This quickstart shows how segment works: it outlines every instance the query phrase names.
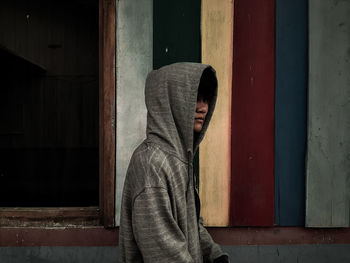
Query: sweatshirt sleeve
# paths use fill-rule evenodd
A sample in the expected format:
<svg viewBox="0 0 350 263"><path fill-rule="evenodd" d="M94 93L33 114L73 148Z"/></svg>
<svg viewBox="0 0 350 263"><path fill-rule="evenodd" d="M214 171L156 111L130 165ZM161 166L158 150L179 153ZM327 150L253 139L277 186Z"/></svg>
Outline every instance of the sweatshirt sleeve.
<svg viewBox="0 0 350 263"><path fill-rule="evenodd" d="M133 230L136 242L141 252L144 262L166 262L170 263L174 262L181 263L188 263L193 262L193 260L187 249L187 242L184 235L178 226L172 215L170 201L168 194L165 188L157 187L151 187L146 189L137 196L134 201L132 216L132 220Z"/></svg>
<svg viewBox="0 0 350 263"><path fill-rule="evenodd" d="M199 222L199 228L200 240L201 248L205 263L208 262L229 262L229 260L228 255L221 250L220 246L213 241L210 235L206 229L203 225L203 221L202 217L200 217Z"/></svg>

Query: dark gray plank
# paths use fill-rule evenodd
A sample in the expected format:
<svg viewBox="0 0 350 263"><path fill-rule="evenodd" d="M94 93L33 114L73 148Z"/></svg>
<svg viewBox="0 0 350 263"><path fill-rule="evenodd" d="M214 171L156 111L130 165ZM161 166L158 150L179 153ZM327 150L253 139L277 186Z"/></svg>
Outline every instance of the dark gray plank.
<svg viewBox="0 0 350 263"><path fill-rule="evenodd" d="M328 1L309 0L309 69L308 120L308 137L306 195L306 226L313 227L349 227L350 151L350 63L350 1Z"/></svg>

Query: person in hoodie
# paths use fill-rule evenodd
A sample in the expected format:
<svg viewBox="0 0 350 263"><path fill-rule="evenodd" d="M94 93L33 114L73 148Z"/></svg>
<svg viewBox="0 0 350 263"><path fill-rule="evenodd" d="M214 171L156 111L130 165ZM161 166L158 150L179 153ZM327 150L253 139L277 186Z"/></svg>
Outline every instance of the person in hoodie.
<svg viewBox="0 0 350 263"><path fill-rule="evenodd" d="M208 232L203 226L203 220L199 217L200 205L193 168L193 157L196 152L208 126L214 110L217 96L217 81L215 71L211 66L197 63L175 63L153 71L147 76L145 91L145 96L147 111L147 137L133 153L127 172L123 191L121 212L120 231L120 238L121 262L161 262L172 263L229 262L227 254L223 253L219 245L214 243Z"/></svg>

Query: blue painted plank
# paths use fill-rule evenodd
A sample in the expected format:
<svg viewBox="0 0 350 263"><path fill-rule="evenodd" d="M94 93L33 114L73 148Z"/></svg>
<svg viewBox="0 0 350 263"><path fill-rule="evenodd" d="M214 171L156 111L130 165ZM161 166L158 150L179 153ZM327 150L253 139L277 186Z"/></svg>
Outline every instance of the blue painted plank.
<svg viewBox="0 0 350 263"><path fill-rule="evenodd" d="M304 225L305 219L305 155L307 112L306 114L307 82L307 74L308 70L307 65L307 1L303 0L276 0L276 72L275 95L275 224L283 226L300 226Z"/></svg>

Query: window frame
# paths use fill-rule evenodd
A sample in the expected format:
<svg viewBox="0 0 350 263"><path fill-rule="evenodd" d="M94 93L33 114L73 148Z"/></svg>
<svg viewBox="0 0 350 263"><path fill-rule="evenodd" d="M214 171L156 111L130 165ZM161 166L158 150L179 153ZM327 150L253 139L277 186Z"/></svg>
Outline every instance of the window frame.
<svg viewBox="0 0 350 263"><path fill-rule="evenodd" d="M115 81L116 37L116 4L114 0L98 0L99 24L99 129L99 206L83 207L0 207L0 227L9 227L13 226L20 227L81 226L98 226L111 227L115 226L115 121Z"/></svg>

